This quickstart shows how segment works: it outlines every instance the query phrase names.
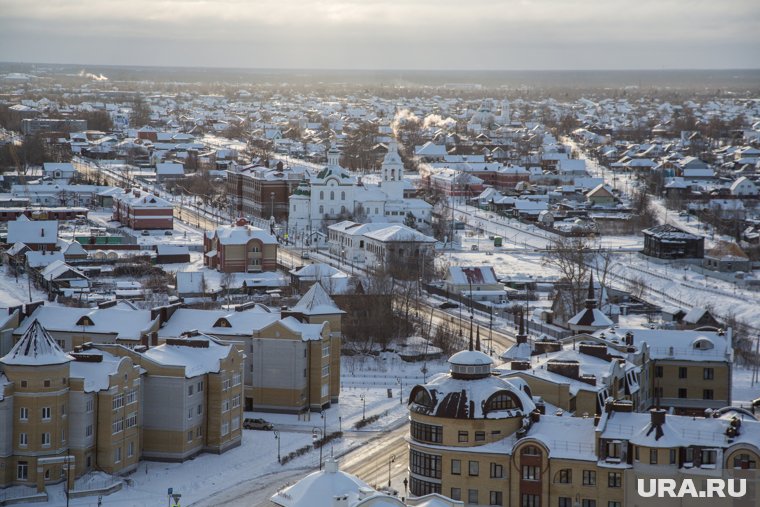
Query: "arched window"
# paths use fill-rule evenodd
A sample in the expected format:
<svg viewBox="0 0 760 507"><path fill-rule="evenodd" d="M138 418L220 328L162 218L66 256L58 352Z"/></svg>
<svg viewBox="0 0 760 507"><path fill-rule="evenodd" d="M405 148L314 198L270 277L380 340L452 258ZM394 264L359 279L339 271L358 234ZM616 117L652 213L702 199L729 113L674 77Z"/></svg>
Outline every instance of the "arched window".
<svg viewBox="0 0 760 507"><path fill-rule="evenodd" d="M395 181L395 169L391 169L391 181Z"/></svg>
<svg viewBox="0 0 760 507"><path fill-rule="evenodd" d="M524 447L521 452L522 455L538 456L542 455L539 449L535 446L530 445L525 447Z"/></svg>
<svg viewBox="0 0 760 507"><path fill-rule="evenodd" d="M331 191L330 194L330 200L333 201L334 201L335 197L334 191Z"/></svg>
<svg viewBox="0 0 760 507"><path fill-rule="evenodd" d="M320 200L324 200L324 191L320 191L320 192L319 196Z"/></svg>
<svg viewBox="0 0 760 507"><path fill-rule="evenodd" d="M320 205L319 208L319 214L324 214L324 206Z"/></svg>
<svg viewBox="0 0 760 507"><path fill-rule="evenodd" d="M488 410L491 411L502 410L506 410L516 408L513 399L506 392L502 392L494 395L490 398L488 405Z"/></svg>

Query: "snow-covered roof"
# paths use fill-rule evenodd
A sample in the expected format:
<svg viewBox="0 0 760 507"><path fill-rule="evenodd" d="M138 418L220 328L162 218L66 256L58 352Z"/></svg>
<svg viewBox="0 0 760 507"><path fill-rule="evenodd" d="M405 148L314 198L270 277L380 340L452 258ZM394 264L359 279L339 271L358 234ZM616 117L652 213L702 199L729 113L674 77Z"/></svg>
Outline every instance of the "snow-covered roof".
<svg viewBox="0 0 760 507"><path fill-rule="evenodd" d="M435 243L436 239L421 233L411 228L401 224L397 224L364 234L365 237L383 242L408 242Z"/></svg>
<svg viewBox="0 0 760 507"><path fill-rule="evenodd" d="M100 309L51 306L41 306L35 310L33 314L21 324L14 334L25 333L33 321L38 320L47 330L72 333L81 332L84 328L90 334L99 334L114 335L117 340L139 340L141 336L152 324L151 314L150 310L138 310L115 307ZM83 319L86 315L87 319Z"/></svg>
<svg viewBox="0 0 760 507"><path fill-rule="evenodd" d="M732 361L732 328L725 331L680 330L629 328L610 328L594 332L593 336L609 342L625 343L625 335L629 333L633 335L634 345L638 347L645 342L649 347L651 359L667 359L689 361Z"/></svg>
<svg viewBox="0 0 760 507"><path fill-rule="evenodd" d="M451 266L449 270L447 282L456 285L487 285L500 284L492 266Z"/></svg>
<svg viewBox="0 0 760 507"><path fill-rule="evenodd" d="M188 341L196 342L201 341L208 343L207 347L188 346L177 344L170 345L166 343L153 347L141 354L157 363L169 366L180 366L185 368L185 377L190 378L209 373L215 373L220 371L221 361L227 357L232 349L233 345L224 344L212 337L205 335L200 335L187 338Z"/></svg>
<svg viewBox="0 0 760 507"><path fill-rule="evenodd" d="M26 263L29 267L38 268L48 265L55 262L62 262L66 259L64 253L59 251L32 250L25 253Z"/></svg>
<svg viewBox="0 0 760 507"><path fill-rule="evenodd" d="M8 229L6 242L10 244L21 242L28 245L35 244L56 244L57 240L57 230L58 222L54 220L17 220L8 222Z"/></svg>
<svg viewBox="0 0 760 507"><path fill-rule="evenodd" d="M243 225L228 225L218 227L215 232L213 231L207 233L209 238L213 238L215 233L221 245L240 245L247 244L251 239L256 239L267 245L277 244L277 240L274 236L262 229L246 224Z"/></svg>
<svg viewBox="0 0 760 507"><path fill-rule="evenodd" d="M451 365L470 366L480 366L493 364L493 360L486 354L481 351L475 350L465 350L456 353L451 356L448 361Z"/></svg>
<svg viewBox="0 0 760 507"><path fill-rule="evenodd" d="M423 389L430 395L429 404L419 404L413 401L409 409L425 414L440 417L463 419L482 419L486 418L497 419L522 416L535 410L535 405L531 397L527 394L524 382L520 379L514 379L508 380L490 375L483 377L471 379L457 378L447 373L442 373L435 376L426 384L416 386L414 390ZM503 393L513 400L513 408L508 409L490 410L486 403L496 393Z"/></svg>
<svg viewBox="0 0 760 507"><path fill-rule="evenodd" d="M28 327L20 339L14 346L9 353L0 359L0 362L7 365L34 365L32 366L63 364L69 362L69 358L36 318L34 319Z"/></svg>
<svg viewBox="0 0 760 507"><path fill-rule="evenodd" d="M324 470L311 473L296 483L278 492L271 497L271 501L278 505L285 507L335 507L337 498L345 498L344 507L358 507L364 504L366 499L372 498L372 502L366 502L375 507L404 507L404 503L397 498L379 493L363 481L354 475L339 470L335 460L328 458L325 462Z"/></svg>
<svg viewBox="0 0 760 507"><path fill-rule="evenodd" d="M332 315L346 313L339 309L319 282L317 282L310 288L291 310L308 315Z"/></svg>
<svg viewBox="0 0 760 507"><path fill-rule="evenodd" d="M96 392L108 389L110 384L109 377L117 373L122 362L132 362L128 357L119 357L98 349L90 349L82 353L88 356L100 356L100 361L88 361L76 359L77 353L68 356L72 359L70 365L70 376L73 378L83 378L84 392Z"/></svg>

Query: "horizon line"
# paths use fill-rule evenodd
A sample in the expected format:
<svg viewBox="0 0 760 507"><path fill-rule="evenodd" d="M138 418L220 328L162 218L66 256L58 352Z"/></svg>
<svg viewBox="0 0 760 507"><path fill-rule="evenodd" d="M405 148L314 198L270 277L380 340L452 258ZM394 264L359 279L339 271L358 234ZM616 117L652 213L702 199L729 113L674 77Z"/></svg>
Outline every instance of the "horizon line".
<svg viewBox="0 0 760 507"><path fill-rule="evenodd" d="M63 62L39 62L1 60L0 65L12 64L23 65L91 66L96 67L162 69L202 70L206 69L236 71L273 71L286 72L309 71L338 72L477 72L485 73L495 72L663 72L686 71L760 71L760 67L695 68L691 67L643 68L553 68L530 69L526 68L514 69L473 69L453 68L449 69L437 68L373 68L305 67L232 67L228 66L200 65L189 66L181 65L141 64L114 64Z"/></svg>

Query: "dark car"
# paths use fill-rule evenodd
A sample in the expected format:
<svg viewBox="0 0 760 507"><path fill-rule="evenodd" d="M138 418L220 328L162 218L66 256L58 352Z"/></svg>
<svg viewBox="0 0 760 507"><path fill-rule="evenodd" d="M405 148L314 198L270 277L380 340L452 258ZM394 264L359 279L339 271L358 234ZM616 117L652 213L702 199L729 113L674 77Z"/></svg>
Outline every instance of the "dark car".
<svg viewBox="0 0 760 507"><path fill-rule="evenodd" d="M247 429L258 430L266 430L268 431L274 428L273 424L265 420L257 418L245 418L243 422L243 428Z"/></svg>
<svg viewBox="0 0 760 507"><path fill-rule="evenodd" d="M460 306L458 304L450 302L444 302L438 306L438 308L443 309L452 309L457 308Z"/></svg>

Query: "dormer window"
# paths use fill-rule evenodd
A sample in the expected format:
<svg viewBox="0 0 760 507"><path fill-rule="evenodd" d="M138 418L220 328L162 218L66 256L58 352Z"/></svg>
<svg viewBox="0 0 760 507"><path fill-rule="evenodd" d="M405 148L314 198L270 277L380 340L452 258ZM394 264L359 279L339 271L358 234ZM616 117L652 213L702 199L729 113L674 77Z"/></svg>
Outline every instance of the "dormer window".
<svg viewBox="0 0 760 507"><path fill-rule="evenodd" d="M714 344L709 340L705 339L698 339L693 342L693 348L697 350L709 350L714 348Z"/></svg>
<svg viewBox="0 0 760 507"><path fill-rule="evenodd" d="M214 324L213 327L217 328L230 328L232 327L230 323L227 319L222 317L223 318L219 318Z"/></svg>
<svg viewBox="0 0 760 507"><path fill-rule="evenodd" d="M85 315L86 316L82 316L77 322L76 325L81 326L94 326L94 322L92 320L89 316Z"/></svg>
<svg viewBox="0 0 760 507"><path fill-rule="evenodd" d="M414 403L422 406L429 407L433 406L432 399L429 393L424 389L420 389L414 394L413 401Z"/></svg>
<svg viewBox="0 0 760 507"><path fill-rule="evenodd" d="M513 398L505 392L501 392L492 396L487 403L486 406L487 411L507 410L516 408Z"/></svg>

